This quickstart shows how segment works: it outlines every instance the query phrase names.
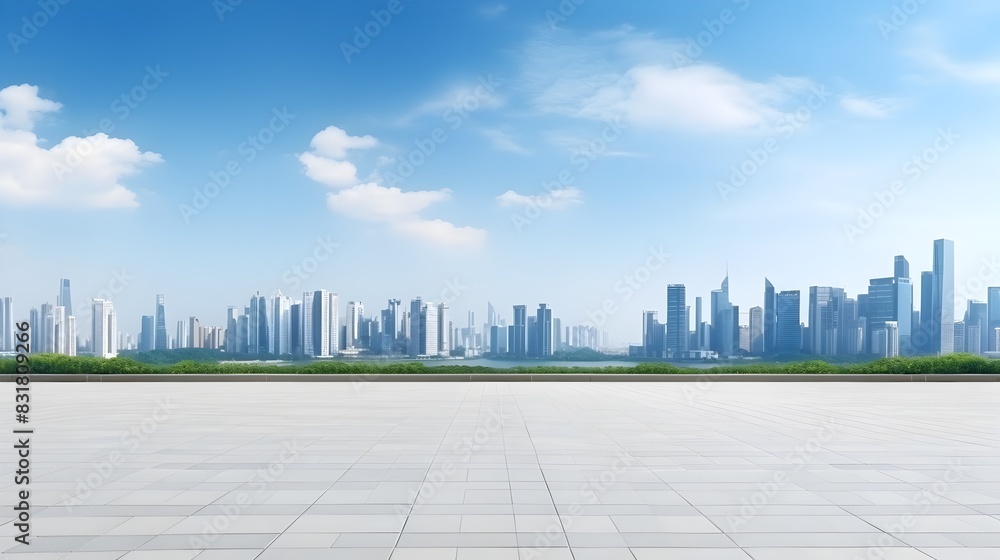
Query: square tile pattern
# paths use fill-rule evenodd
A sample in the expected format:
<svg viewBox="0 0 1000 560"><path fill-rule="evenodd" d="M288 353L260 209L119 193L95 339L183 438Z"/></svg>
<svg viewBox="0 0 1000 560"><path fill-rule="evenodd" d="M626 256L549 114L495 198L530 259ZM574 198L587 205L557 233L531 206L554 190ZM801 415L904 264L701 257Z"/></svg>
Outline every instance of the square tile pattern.
<svg viewBox="0 0 1000 560"><path fill-rule="evenodd" d="M7 558L102 560L568 560L1000 560L1000 385L963 383L692 383L37 383L32 386L32 545L15 544L11 509L0 517L0 556ZM14 451L8 446L0 462L4 503L13 502ZM0 427L10 435L12 414L3 414ZM13 384L5 394L13 405Z"/></svg>

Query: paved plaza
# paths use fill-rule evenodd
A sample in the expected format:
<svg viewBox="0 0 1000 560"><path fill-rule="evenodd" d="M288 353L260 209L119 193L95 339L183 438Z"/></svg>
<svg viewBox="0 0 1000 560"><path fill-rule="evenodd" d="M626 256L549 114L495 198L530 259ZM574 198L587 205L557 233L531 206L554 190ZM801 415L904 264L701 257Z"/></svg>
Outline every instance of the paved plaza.
<svg viewBox="0 0 1000 560"><path fill-rule="evenodd" d="M661 560L995 560L1000 558L1000 384L982 383L186 383L35 383L31 387L31 546L16 545L13 524L15 450L8 444L0 457L2 500L0 555L6 558L102 560ZM11 440L13 412L1 416L0 425ZM4 392L13 411L13 383Z"/></svg>

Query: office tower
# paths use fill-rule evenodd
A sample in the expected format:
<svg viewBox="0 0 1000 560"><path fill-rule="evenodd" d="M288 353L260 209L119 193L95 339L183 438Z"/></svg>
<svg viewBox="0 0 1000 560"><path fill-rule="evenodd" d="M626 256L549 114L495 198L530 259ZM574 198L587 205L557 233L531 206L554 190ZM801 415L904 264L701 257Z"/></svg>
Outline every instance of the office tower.
<svg viewBox="0 0 1000 560"><path fill-rule="evenodd" d="M66 331L65 354L69 356L76 356L78 343L77 332L77 324L75 316L70 315L65 317Z"/></svg>
<svg viewBox="0 0 1000 560"><path fill-rule="evenodd" d="M155 349L155 320L154 316L141 316L141 326L139 338L139 351L144 352L148 352Z"/></svg>
<svg viewBox="0 0 1000 560"><path fill-rule="evenodd" d="M843 308L846 297L843 289L839 288L814 286L810 288L809 311L809 351L814 354L826 356L838 356L842 333Z"/></svg>
<svg viewBox="0 0 1000 560"><path fill-rule="evenodd" d="M954 351L953 330L949 328L944 328L954 323L954 242L944 239L934 240L933 263L933 285L932 316L931 320L933 352L940 355L950 354Z"/></svg>
<svg viewBox="0 0 1000 560"><path fill-rule="evenodd" d="M58 354L68 355L66 312L65 308L61 306L55 306L50 309L50 322L52 330L52 352Z"/></svg>
<svg viewBox="0 0 1000 560"><path fill-rule="evenodd" d="M439 337L438 339L439 331L438 306L429 302L422 306L421 313L421 354L428 356L436 356L440 354Z"/></svg>
<svg viewBox="0 0 1000 560"><path fill-rule="evenodd" d="M290 305L289 310L289 350L292 355L297 356L302 356L304 350L303 346L302 321L302 306L301 302L297 302Z"/></svg>
<svg viewBox="0 0 1000 560"><path fill-rule="evenodd" d="M417 357L421 352L421 341L422 337L421 326L421 318L423 303L421 298L411 299L410 306L410 327L407 344L407 353L409 357ZM471 323L472 317L472 312L469 312L470 322L470 329L473 328Z"/></svg>
<svg viewBox="0 0 1000 560"><path fill-rule="evenodd" d="M750 309L749 335L750 339L749 350L752 354L759 355L764 354L765 344L765 312L763 308L759 307L754 307Z"/></svg>
<svg viewBox="0 0 1000 560"><path fill-rule="evenodd" d="M311 329L304 331L304 335L310 339L312 353L307 355L318 357L329 357L338 352L339 348L339 327L336 320L332 321L331 298L331 294L326 290L316 290L310 298L312 308L308 322Z"/></svg>
<svg viewBox="0 0 1000 560"><path fill-rule="evenodd" d="M790 291L783 291L777 294L775 299L776 335L775 349L778 354L800 354L802 343L800 321L800 293L797 289Z"/></svg>
<svg viewBox="0 0 1000 560"><path fill-rule="evenodd" d="M702 297L699 296L695 298L695 325L694 323L695 332L694 341L695 339L694 350L704 350L707 345L707 341L702 337L703 331L702 327L703 319L703 302Z"/></svg>
<svg viewBox="0 0 1000 560"><path fill-rule="evenodd" d="M401 349L397 347L397 341L401 339L399 310L400 300L396 299L389 299L387 303L387 307L381 311L382 335L382 352L386 354L392 354L399 353Z"/></svg>
<svg viewBox="0 0 1000 560"><path fill-rule="evenodd" d="M339 293L330 292L326 292L328 317L327 321L330 327L328 332L330 338L328 342L331 357L337 355L338 351L344 347L342 328L340 328L339 297Z"/></svg>
<svg viewBox="0 0 1000 560"><path fill-rule="evenodd" d="M527 356L532 357L539 357L537 326L537 316L527 316L526 332Z"/></svg>
<svg viewBox="0 0 1000 560"><path fill-rule="evenodd" d="M964 337L966 352L975 355L979 355L983 354L982 345L982 335L983 329L981 323L970 324L966 323Z"/></svg>
<svg viewBox="0 0 1000 560"><path fill-rule="evenodd" d="M666 337L665 332L665 325L658 321L658 311L643 311L643 356L651 358L664 358L664 345Z"/></svg>
<svg viewBox="0 0 1000 560"><path fill-rule="evenodd" d="M35 346L39 345L38 341L41 336L42 324L39 310L36 308L31 308L29 311L29 316L28 320L29 326L29 339L31 344ZM12 339L15 340L14 344L16 345L16 339Z"/></svg>
<svg viewBox="0 0 1000 560"><path fill-rule="evenodd" d="M712 317L711 340L710 348L721 357L727 357L733 354L734 342L738 336L738 332L733 321L733 309L729 297L729 278L727 274L719 290L711 291L711 309Z"/></svg>
<svg viewBox="0 0 1000 560"><path fill-rule="evenodd" d="M249 346L249 314L245 308L245 312L237 316L236 322L237 326L236 333L236 354L247 354Z"/></svg>
<svg viewBox="0 0 1000 560"><path fill-rule="evenodd" d="M73 311L71 294L70 281L69 279L60 279L59 292L57 296L57 301L56 305L64 307L66 315L73 315Z"/></svg>
<svg viewBox="0 0 1000 560"><path fill-rule="evenodd" d="M255 296L251 297L250 306L248 352L253 355L269 354L270 350L269 331L267 304L267 299L258 292Z"/></svg>
<svg viewBox="0 0 1000 560"><path fill-rule="evenodd" d="M750 338L750 325L739 325L739 349L740 349L748 353L750 352L751 339Z"/></svg>
<svg viewBox="0 0 1000 560"><path fill-rule="evenodd" d="M894 256L894 278L910 278L909 269L909 264L906 258L902 255Z"/></svg>
<svg viewBox="0 0 1000 560"><path fill-rule="evenodd" d="M188 340L187 322L183 320L178 320L176 326L175 341L175 348L187 348ZM227 348L227 352L233 352L236 350ZM234 308L230 307L228 311L233 312ZM235 336L235 327L232 331Z"/></svg>
<svg viewBox="0 0 1000 560"><path fill-rule="evenodd" d="M4 297L0 299L0 351L7 352L11 352L15 351L15 322L13 316L12 297Z"/></svg>
<svg viewBox="0 0 1000 560"><path fill-rule="evenodd" d="M188 320L188 348L204 348L204 332L199 320L197 317L191 316Z"/></svg>
<svg viewBox="0 0 1000 560"><path fill-rule="evenodd" d="M508 347L511 355L518 357L523 357L527 355L527 314L525 305L515 305L513 308L513 323L509 328L509 334Z"/></svg>
<svg viewBox="0 0 1000 560"><path fill-rule="evenodd" d="M846 298L844 302L842 322L842 331L840 352L844 355L856 355L860 353L863 346L859 333L859 325L858 304L856 299L852 298Z"/></svg>
<svg viewBox="0 0 1000 560"><path fill-rule="evenodd" d="M168 339L165 315L165 298L163 294L156 295L155 316L155 323L153 337L153 349L158 350L163 350L167 349Z"/></svg>
<svg viewBox="0 0 1000 560"><path fill-rule="evenodd" d="M934 277L933 272L927 271L921 272L921 294L920 317L920 326L916 335L914 335L912 343L916 351L922 354L928 354L935 353L933 341L933 328L932 324L934 292Z"/></svg>
<svg viewBox="0 0 1000 560"><path fill-rule="evenodd" d="M987 291L987 308L988 306L987 316L986 335L987 343L984 347L984 351L1000 351L1000 345L997 344L995 337L991 336L1000 326L1000 287L989 287Z"/></svg>
<svg viewBox="0 0 1000 560"><path fill-rule="evenodd" d="M445 356L449 356L452 349L453 349L450 330L449 326L450 322L450 309L447 303L442 303L438 305L437 314L437 324L438 354Z"/></svg>
<svg viewBox="0 0 1000 560"><path fill-rule="evenodd" d="M776 293L773 284L765 277L764 284L764 300L763 323L763 349L760 353L767 354L775 353L776 348L776 334L777 330L776 307Z"/></svg>
<svg viewBox="0 0 1000 560"><path fill-rule="evenodd" d="M359 336L360 323L364 313L362 303L355 301L349 301L347 309L346 330L346 338L345 343L347 348L354 348L358 346Z"/></svg>
<svg viewBox="0 0 1000 560"><path fill-rule="evenodd" d="M238 315L235 307L229 306L227 309L226 319L225 352L232 354L237 353L238 343ZM178 340L182 340L181 329L182 322L178 326Z"/></svg>
<svg viewBox="0 0 1000 560"><path fill-rule="evenodd" d="M867 316L869 328L874 330L881 328L886 321L894 321L898 325L900 348L901 353L906 354L911 353L912 289L912 285L909 278L899 277L889 277L883 278L871 279L868 290L868 309Z"/></svg>
<svg viewBox="0 0 1000 560"><path fill-rule="evenodd" d="M290 314L291 306L291 301L289 297L283 295L279 289L272 301L272 310L270 318L271 323L270 328L270 342L269 353L275 356L279 356L291 354L290 342L291 318Z"/></svg>
<svg viewBox="0 0 1000 560"><path fill-rule="evenodd" d="M740 316L740 308L736 305L732 305L733 325L733 336L732 347L737 351L740 347L740 336L739 327L741 323Z"/></svg>
<svg viewBox="0 0 1000 560"><path fill-rule="evenodd" d="M552 332L553 330L553 352L559 352L563 350L563 345L562 332L563 334L561 319L557 318L554 318Z"/></svg>
<svg viewBox="0 0 1000 560"><path fill-rule="evenodd" d="M303 345L303 355L308 356L316 356L314 345L315 340L313 320L315 316L314 307L314 292L304 292L301 307L301 329Z"/></svg>
<svg viewBox="0 0 1000 560"><path fill-rule="evenodd" d="M536 315L537 356L551 356L553 352L552 343L552 310L544 303L539 305Z"/></svg>
<svg viewBox="0 0 1000 560"><path fill-rule="evenodd" d="M498 318L495 309L488 300L487 305L487 320L485 325L486 329L485 333L489 336L486 337L487 342L484 342L484 350L495 353L495 350L492 345L492 327L497 325Z"/></svg>
<svg viewBox="0 0 1000 560"><path fill-rule="evenodd" d="M40 309L39 318L41 319L40 326L37 330L37 337L33 334L31 338L33 348L35 352L50 353L54 353L54 327L52 319L52 304L45 303L41 305Z"/></svg>
<svg viewBox="0 0 1000 560"><path fill-rule="evenodd" d="M94 298L92 306L91 327L91 343L93 356L111 358L117 356L117 346L118 338L116 316L112 301Z"/></svg>
<svg viewBox="0 0 1000 560"><path fill-rule="evenodd" d="M688 350L687 344L688 340L687 310L686 297L686 287L681 284L672 284L667 286L666 325L666 336L665 349L667 357L676 356Z"/></svg>
<svg viewBox="0 0 1000 560"><path fill-rule="evenodd" d="M956 321L953 325L953 351L961 353L967 352L965 335L966 337L966 324L962 321Z"/></svg>
<svg viewBox="0 0 1000 560"><path fill-rule="evenodd" d="M967 301L967 309L964 316L964 322L966 327L965 346L966 351L973 354L981 354L988 349L989 344L988 335L988 303L972 300ZM976 336L975 341L971 338L970 334L974 328ZM958 351L958 346L956 342L956 351Z"/></svg>

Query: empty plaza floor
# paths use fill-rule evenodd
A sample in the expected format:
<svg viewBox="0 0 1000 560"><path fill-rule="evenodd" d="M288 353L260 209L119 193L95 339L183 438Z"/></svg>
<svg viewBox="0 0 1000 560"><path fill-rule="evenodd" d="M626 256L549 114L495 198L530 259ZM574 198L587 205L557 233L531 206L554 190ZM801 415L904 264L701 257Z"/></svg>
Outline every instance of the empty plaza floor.
<svg viewBox="0 0 1000 560"><path fill-rule="evenodd" d="M3 558L122 560L568 560L981 560L1000 558L1000 383L131 383L34 383L31 387L30 546L14 543L16 449L8 443L0 453L4 507L0 516L0 554ZM14 426L14 384L7 384L8 410L0 424L8 435Z"/></svg>

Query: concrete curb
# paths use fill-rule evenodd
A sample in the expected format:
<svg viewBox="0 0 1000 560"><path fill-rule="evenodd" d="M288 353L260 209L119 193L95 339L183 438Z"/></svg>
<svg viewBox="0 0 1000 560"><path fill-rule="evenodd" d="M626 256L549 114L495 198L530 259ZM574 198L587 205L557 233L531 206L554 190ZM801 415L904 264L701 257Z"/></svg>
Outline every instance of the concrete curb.
<svg viewBox="0 0 1000 560"><path fill-rule="evenodd" d="M689 383L706 382L995 382L1000 381L1000 374L931 374L917 375L883 374L872 375L862 374L613 374L558 374L499 373L495 374L377 374L367 375L345 374L131 374L111 375L35 374L30 375L31 382L348 382L362 384L378 382L685 382ZM16 375L0 375L0 382L12 382Z"/></svg>

